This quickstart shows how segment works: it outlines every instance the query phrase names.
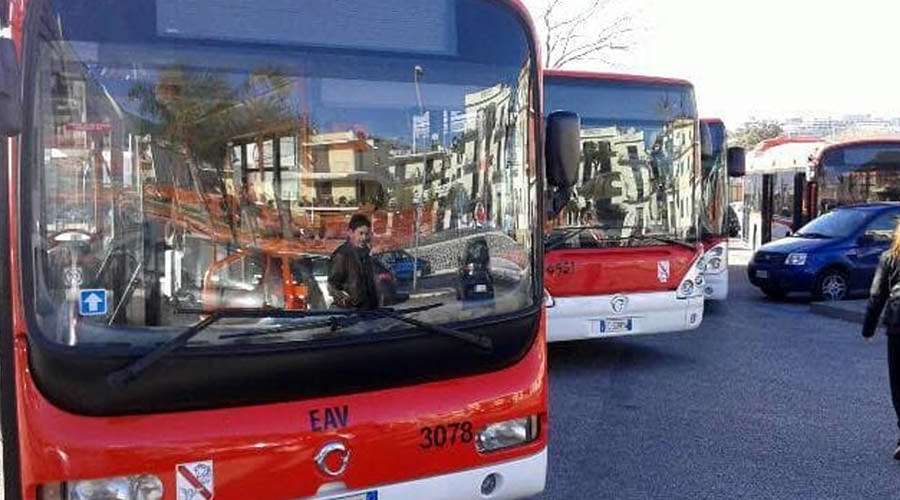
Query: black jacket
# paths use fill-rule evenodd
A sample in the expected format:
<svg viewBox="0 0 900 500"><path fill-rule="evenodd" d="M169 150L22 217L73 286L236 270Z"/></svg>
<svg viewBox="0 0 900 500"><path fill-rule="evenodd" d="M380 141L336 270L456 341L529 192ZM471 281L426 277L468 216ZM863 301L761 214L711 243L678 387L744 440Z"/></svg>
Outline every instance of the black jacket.
<svg viewBox="0 0 900 500"><path fill-rule="evenodd" d="M347 241L334 251L331 258L331 266L328 277L328 286L335 306L343 308L356 308L369 309L378 307L377 292L375 286L374 265L367 249L359 249ZM346 292L345 296L340 292Z"/></svg>
<svg viewBox="0 0 900 500"><path fill-rule="evenodd" d="M879 317L884 310L883 324L888 327L888 334L892 334L896 330L900 330L900 290L900 260L892 255L889 250L881 254L878 267L873 279L862 333L864 337L870 337L875 334Z"/></svg>

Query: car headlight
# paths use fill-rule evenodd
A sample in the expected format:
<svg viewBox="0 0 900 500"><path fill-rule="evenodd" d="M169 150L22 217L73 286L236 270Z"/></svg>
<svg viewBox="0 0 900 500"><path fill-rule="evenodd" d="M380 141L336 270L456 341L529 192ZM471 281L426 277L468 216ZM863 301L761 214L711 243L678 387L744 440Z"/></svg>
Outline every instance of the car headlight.
<svg viewBox="0 0 900 500"><path fill-rule="evenodd" d="M163 496L163 484L158 477L151 475L137 475L132 476L90 480L81 480L41 485L37 496L38 500L161 500Z"/></svg>
<svg viewBox="0 0 900 500"><path fill-rule="evenodd" d="M785 261L785 265L795 265L799 266L805 264L807 259L807 253L790 253L787 257Z"/></svg>
<svg viewBox="0 0 900 500"><path fill-rule="evenodd" d="M522 445L535 440L539 434L539 418L536 414L528 417L515 419L488 425L478 432L475 444L477 450L481 453L490 452Z"/></svg>

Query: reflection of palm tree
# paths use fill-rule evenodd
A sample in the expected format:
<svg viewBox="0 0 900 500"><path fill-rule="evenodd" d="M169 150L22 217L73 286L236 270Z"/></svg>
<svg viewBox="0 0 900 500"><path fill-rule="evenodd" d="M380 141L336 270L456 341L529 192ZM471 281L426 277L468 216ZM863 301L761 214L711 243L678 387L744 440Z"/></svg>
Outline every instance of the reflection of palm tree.
<svg viewBox="0 0 900 500"><path fill-rule="evenodd" d="M144 133L153 136L156 142L166 144L187 155L195 165L204 164L213 166L217 173L219 192L226 193L224 163L227 143L235 137L290 124L296 114L290 101L292 80L273 70L262 70L251 73L241 85L233 86L221 75L194 71L183 65L174 65L162 71L155 83L134 85L129 92L129 97L139 103L139 111L146 119L143 123ZM229 197L222 197L226 213L232 213ZM233 239L237 237L231 217L226 217ZM278 204L280 209L280 193L276 193ZM173 168L189 168L177 164Z"/></svg>

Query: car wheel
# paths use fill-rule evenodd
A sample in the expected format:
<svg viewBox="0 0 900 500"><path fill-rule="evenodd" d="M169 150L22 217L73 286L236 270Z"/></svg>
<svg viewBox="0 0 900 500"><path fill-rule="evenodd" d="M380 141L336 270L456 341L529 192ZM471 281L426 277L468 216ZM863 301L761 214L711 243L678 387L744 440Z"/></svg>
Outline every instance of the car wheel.
<svg viewBox="0 0 900 500"><path fill-rule="evenodd" d="M849 285L847 275L842 271L838 269L827 269L818 279L815 287L814 294L817 299L823 300L838 301L843 300L847 296L849 289Z"/></svg>
<svg viewBox="0 0 900 500"><path fill-rule="evenodd" d="M783 299L786 295L785 291L777 288L771 287L762 287L761 289L766 296L772 299L778 300Z"/></svg>

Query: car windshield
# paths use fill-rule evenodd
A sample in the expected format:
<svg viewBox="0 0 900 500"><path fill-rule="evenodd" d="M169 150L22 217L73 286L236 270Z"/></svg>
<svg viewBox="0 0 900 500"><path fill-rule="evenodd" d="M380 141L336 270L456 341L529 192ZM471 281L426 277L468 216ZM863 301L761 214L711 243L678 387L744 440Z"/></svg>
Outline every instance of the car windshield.
<svg viewBox="0 0 900 500"><path fill-rule="evenodd" d="M848 236L861 227L868 217L867 213L859 210L841 209L836 209L819 217L808 223L796 232L796 236L819 238L839 238Z"/></svg>
<svg viewBox="0 0 900 500"><path fill-rule="evenodd" d="M535 305L536 293L532 279L537 218L535 147L528 139L535 103L534 58L519 18L494 3L465 0L347 2L273 0L264 6L231 0L162 0L105 4L107 15L94 17L95 5L87 0L49 1L35 51L39 55L28 85L36 90L24 159L35 166L24 181L32 194L27 229L30 248L30 302L42 335L67 345L155 342L198 320L198 312L238 308L319 311L342 307L442 304L428 313L428 321L453 322L507 313ZM484 243L492 268L479 279L461 279L460 268L472 239ZM410 280L397 269L370 263L387 250L402 258L417 257L417 280ZM197 341L216 341L219 331L273 320L228 319L211 326ZM361 332L388 328L389 320L372 320L359 325Z"/></svg>
<svg viewBox="0 0 900 500"><path fill-rule="evenodd" d="M577 112L581 117L582 160L572 198L554 223L556 228L592 227L591 231L570 233L583 244L596 245L605 241L652 235L682 240L695 239L696 227L695 184L700 175L697 159L695 122L697 118L693 90L688 84L679 82L569 77L554 75L545 78L545 110L565 109Z"/></svg>

